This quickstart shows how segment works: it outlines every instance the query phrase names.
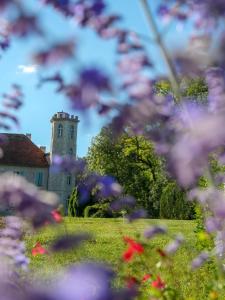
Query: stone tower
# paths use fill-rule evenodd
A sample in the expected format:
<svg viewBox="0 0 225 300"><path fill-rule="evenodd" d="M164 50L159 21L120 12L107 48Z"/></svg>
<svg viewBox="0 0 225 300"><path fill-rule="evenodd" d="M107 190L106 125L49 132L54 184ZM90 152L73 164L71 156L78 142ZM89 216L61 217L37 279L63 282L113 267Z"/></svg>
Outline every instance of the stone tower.
<svg viewBox="0 0 225 300"><path fill-rule="evenodd" d="M52 128L51 144L50 153L50 164L52 161L52 157L57 154L63 156L67 155L71 155L72 157L76 158L77 146L77 128L79 120L77 116L70 115L64 112L58 112L51 118ZM66 212L67 210L67 200L71 193L75 183L75 179L73 175L69 173L65 174L64 173L56 174L50 172L49 177L48 190L52 191L58 194Z"/></svg>

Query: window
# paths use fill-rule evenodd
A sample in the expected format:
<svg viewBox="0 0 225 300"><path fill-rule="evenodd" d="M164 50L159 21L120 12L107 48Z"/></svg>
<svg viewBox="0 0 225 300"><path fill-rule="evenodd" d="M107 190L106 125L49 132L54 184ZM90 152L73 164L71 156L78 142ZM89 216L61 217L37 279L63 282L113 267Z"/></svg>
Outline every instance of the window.
<svg viewBox="0 0 225 300"><path fill-rule="evenodd" d="M69 150L69 155L73 155L73 149L71 147Z"/></svg>
<svg viewBox="0 0 225 300"><path fill-rule="evenodd" d="M43 173L42 172L38 172L36 173L35 184L38 186L42 186L43 184Z"/></svg>
<svg viewBox="0 0 225 300"><path fill-rule="evenodd" d="M62 124L59 124L58 127L58 137L62 137L63 133L63 128Z"/></svg>
<svg viewBox="0 0 225 300"><path fill-rule="evenodd" d="M74 125L71 125L70 128L70 133L69 134L71 139L74 138Z"/></svg>
<svg viewBox="0 0 225 300"><path fill-rule="evenodd" d="M71 175L68 175L67 178L67 185L71 185Z"/></svg>
<svg viewBox="0 0 225 300"><path fill-rule="evenodd" d="M24 172L22 171L14 171L13 173L17 175L19 175L24 176Z"/></svg>

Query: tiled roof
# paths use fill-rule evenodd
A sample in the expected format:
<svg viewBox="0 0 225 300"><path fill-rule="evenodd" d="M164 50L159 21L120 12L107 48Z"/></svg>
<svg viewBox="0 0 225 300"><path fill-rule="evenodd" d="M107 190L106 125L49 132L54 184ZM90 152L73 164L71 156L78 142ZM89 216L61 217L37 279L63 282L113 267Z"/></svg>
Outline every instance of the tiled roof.
<svg viewBox="0 0 225 300"><path fill-rule="evenodd" d="M49 165L44 152L31 141L26 135L22 134L0 134L6 136L7 142L0 147L3 149L4 155L0 160L0 165L22 166L31 167L47 168Z"/></svg>

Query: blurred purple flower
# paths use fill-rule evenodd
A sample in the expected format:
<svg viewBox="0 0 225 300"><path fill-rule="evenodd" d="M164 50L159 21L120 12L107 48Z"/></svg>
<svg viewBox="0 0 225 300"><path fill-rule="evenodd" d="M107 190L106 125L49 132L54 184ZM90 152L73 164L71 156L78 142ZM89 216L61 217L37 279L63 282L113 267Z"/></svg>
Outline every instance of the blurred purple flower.
<svg viewBox="0 0 225 300"><path fill-rule="evenodd" d="M100 99L100 92L107 92L111 91L111 87L109 78L102 71L95 68L89 68L83 70L80 72L78 82L74 84L63 85L62 91L69 99L73 108L73 109L84 110L88 108L94 107L98 107L99 103L101 106Z"/></svg>
<svg viewBox="0 0 225 300"><path fill-rule="evenodd" d="M69 59L74 57L75 43L70 40L63 43L58 43L52 46L48 49L46 50L40 51L33 55L33 60L38 64L43 65L41 66L51 65L59 62L63 62L65 59Z"/></svg>
<svg viewBox="0 0 225 300"><path fill-rule="evenodd" d="M22 235L22 227L21 220L17 217L13 216L9 216L5 218L5 228L0 229L0 254L1 260L4 260L11 264L24 270L28 270L27 269L29 263L29 259L26 257L25 252L25 246L23 242L21 241Z"/></svg>
<svg viewBox="0 0 225 300"><path fill-rule="evenodd" d="M217 231L217 233L214 241L215 245L215 246L214 250L216 255L221 259L222 258L224 258L225 252L225 232L223 231Z"/></svg>
<svg viewBox="0 0 225 300"><path fill-rule="evenodd" d="M144 218L148 217L147 216L147 214L146 210L142 209L139 209L135 210L130 213L125 215L126 219L130 222L132 222L139 219Z"/></svg>
<svg viewBox="0 0 225 300"><path fill-rule="evenodd" d="M85 69L81 71L80 76L80 83L83 87L88 89L89 88L98 91L98 92L103 91L107 91L111 90L109 78L103 72L96 68L88 68L90 69Z"/></svg>
<svg viewBox="0 0 225 300"><path fill-rule="evenodd" d="M11 93L7 94L3 94L3 106L5 106L7 108L18 109L22 106L23 100L24 94L23 96L22 90L20 86L16 84L14 84L13 86L12 84L12 89Z"/></svg>
<svg viewBox="0 0 225 300"><path fill-rule="evenodd" d="M72 15L70 8L71 0L41 0L41 2L48 5L52 5L54 8L58 10L62 13L67 16L70 15Z"/></svg>
<svg viewBox="0 0 225 300"><path fill-rule="evenodd" d="M0 111L0 128L2 128L6 130L10 130L11 128L12 127L5 122L8 120L9 120L13 122L17 127L19 127L19 123L18 119L15 115L10 112L6 111Z"/></svg>
<svg viewBox="0 0 225 300"><path fill-rule="evenodd" d="M204 251L200 253L199 256L198 256L193 260L191 265L192 269L193 270L194 270L201 267L209 258L209 254L206 252Z"/></svg>
<svg viewBox="0 0 225 300"><path fill-rule="evenodd" d="M135 198L134 198L131 196L127 196L125 197L124 197L120 199L114 201L110 203L110 208L114 211L120 211L124 209L131 209L135 207L136 202Z"/></svg>
<svg viewBox="0 0 225 300"><path fill-rule="evenodd" d="M71 250L72 249L76 247L78 247L85 241L90 240L91 237L90 234L86 233L79 233L77 234L71 234L63 236L58 238L53 242L51 246L51 250L54 252Z"/></svg>
<svg viewBox="0 0 225 300"><path fill-rule="evenodd" d="M11 34L16 35L21 37L25 37L31 34L36 34L41 35L43 34L38 23L38 20L36 15L27 15L23 13L20 13L17 19L14 20L10 22L9 30L9 34Z"/></svg>
<svg viewBox="0 0 225 300"><path fill-rule="evenodd" d="M86 163L84 160L80 159L75 159L69 155L64 156L54 155L52 160L51 171L51 172L56 173L64 172L67 173L73 173L78 174L83 173L86 167Z"/></svg>
<svg viewBox="0 0 225 300"><path fill-rule="evenodd" d="M122 191L122 188L120 184L118 184L114 178L110 176L98 176L97 179L96 186L98 190L97 194L98 194L99 197L101 197L105 198L114 196L115 197L121 195Z"/></svg>
<svg viewBox="0 0 225 300"><path fill-rule="evenodd" d="M223 69L219 68L210 68L206 73L206 79L208 86L209 109L214 112L219 112L224 111L225 99L225 73Z"/></svg>
<svg viewBox="0 0 225 300"><path fill-rule="evenodd" d="M221 220L218 219L214 217L208 217L205 222L205 225L207 232L211 233L222 229L222 224Z"/></svg>
<svg viewBox="0 0 225 300"><path fill-rule="evenodd" d="M69 269L63 276L56 281L52 288L52 295L54 300L62 300L60 299L69 300L99 300L112 299L111 281L114 275L112 271L103 264L92 263L84 263L72 266Z"/></svg>
<svg viewBox="0 0 225 300"><path fill-rule="evenodd" d="M225 142L225 134L223 127L225 116L221 114L214 115L209 113L201 107L190 106L186 106L178 112L181 123L180 121L175 125L177 129L177 140L170 150L170 168L176 176L180 184L187 187L191 185L203 174L204 170L208 163L208 155L215 150Z"/></svg>
<svg viewBox="0 0 225 300"><path fill-rule="evenodd" d="M138 53L140 54L131 55L127 55L123 57L122 58L119 62L118 65L118 69L120 73L125 74L129 74L133 75L133 73L139 72L145 67L151 67L152 65L145 53Z"/></svg>
<svg viewBox="0 0 225 300"><path fill-rule="evenodd" d="M28 182L23 178L14 174L9 173L5 173L0 176L0 207L3 211L6 210L11 210L19 216L25 219L30 221L35 228L45 225L48 220L48 222L52 221L51 211L56 207L58 200L57 196L52 193L39 190L37 187Z"/></svg>
<svg viewBox="0 0 225 300"><path fill-rule="evenodd" d="M165 226L159 225L154 225L156 226L152 226L144 231L144 234L145 238L150 239L154 237L159 234L163 234L167 233L167 228Z"/></svg>
<svg viewBox="0 0 225 300"><path fill-rule="evenodd" d="M171 254L175 253L184 241L184 239L183 235L180 234L176 236L175 240L170 243L166 246L164 250L167 254Z"/></svg>

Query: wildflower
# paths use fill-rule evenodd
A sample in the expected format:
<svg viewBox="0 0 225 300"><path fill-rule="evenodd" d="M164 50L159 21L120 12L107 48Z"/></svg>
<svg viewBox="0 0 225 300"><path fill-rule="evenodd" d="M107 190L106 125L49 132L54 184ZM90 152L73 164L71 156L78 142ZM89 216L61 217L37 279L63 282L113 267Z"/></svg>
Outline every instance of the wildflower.
<svg viewBox="0 0 225 300"><path fill-rule="evenodd" d="M30 221L35 229L44 225L48 221L52 220L51 212L56 205L57 201L57 196L53 193L40 190L35 186L33 184L29 183L23 178L14 174L9 173L5 173L0 176L0 207L4 210L9 209L13 209L18 216Z"/></svg>
<svg viewBox="0 0 225 300"><path fill-rule="evenodd" d="M142 279L142 282L146 282L147 281L151 278L152 278L152 275L150 274L145 274Z"/></svg>
<svg viewBox="0 0 225 300"><path fill-rule="evenodd" d="M123 260L126 262L132 261L130 260L133 258L134 252L132 248L130 246L123 254Z"/></svg>
<svg viewBox="0 0 225 300"><path fill-rule="evenodd" d="M167 230L165 226L157 225L155 226L153 226L145 230L144 235L147 239L151 239L152 238L156 235L160 234L164 234L168 231Z"/></svg>
<svg viewBox="0 0 225 300"><path fill-rule="evenodd" d="M138 219L142 218L146 218L147 214L145 210L143 209L138 209L136 210L135 210L129 214L126 215L127 220L130 222L131 222Z"/></svg>
<svg viewBox="0 0 225 300"><path fill-rule="evenodd" d="M153 283L151 283L152 287L153 287L160 290L165 288L166 285L164 281L161 281L163 280L159 277L161 276L157 276L157 279L151 282Z"/></svg>
<svg viewBox="0 0 225 300"><path fill-rule="evenodd" d="M210 255L206 252L204 251L200 253L199 256L198 256L192 261L192 265L191 266L193 270L194 270L202 266L204 262L206 262L208 260L209 256Z"/></svg>
<svg viewBox="0 0 225 300"><path fill-rule="evenodd" d="M124 208L134 208L136 201L133 197L129 196L125 196L127 197L124 197L120 199L114 201L110 204L110 208L114 211L119 211L123 209Z"/></svg>
<svg viewBox="0 0 225 300"><path fill-rule="evenodd" d="M38 64L44 66L53 64L64 61L65 59L69 59L73 57L74 55L75 44L74 42L69 40L63 43L56 44L50 47L49 49L38 52L35 55L34 53L33 60Z"/></svg>
<svg viewBox="0 0 225 300"><path fill-rule="evenodd" d="M181 235L177 235L177 238L176 236L175 240L168 244L165 248L165 253L167 254L171 254L175 253L180 246L184 240L184 237L180 234Z"/></svg>
<svg viewBox="0 0 225 300"><path fill-rule="evenodd" d="M144 247L139 243L138 243L132 239L128 237L124 237L124 241L129 245L128 249L123 253L123 260L127 262L129 262L133 257L135 253L140 254L142 254L144 251Z"/></svg>
<svg viewBox="0 0 225 300"><path fill-rule="evenodd" d="M57 210L53 210L51 213L52 216L54 220L58 223L62 222L63 219L61 213Z"/></svg>
<svg viewBox="0 0 225 300"><path fill-rule="evenodd" d="M47 250L44 248L42 246L40 242L37 242L33 248L31 252L32 254L32 256L37 256L38 254L43 255L43 254L47 254Z"/></svg>
<svg viewBox="0 0 225 300"><path fill-rule="evenodd" d="M89 262L85 262L72 266L65 272L59 278L54 284L52 291L52 295L48 298L58 300L62 299L69 300L81 299L86 300L114 299L113 294L112 296L111 281L114 276L114 274L111 269L102 264L93 263Z"/></svg>

